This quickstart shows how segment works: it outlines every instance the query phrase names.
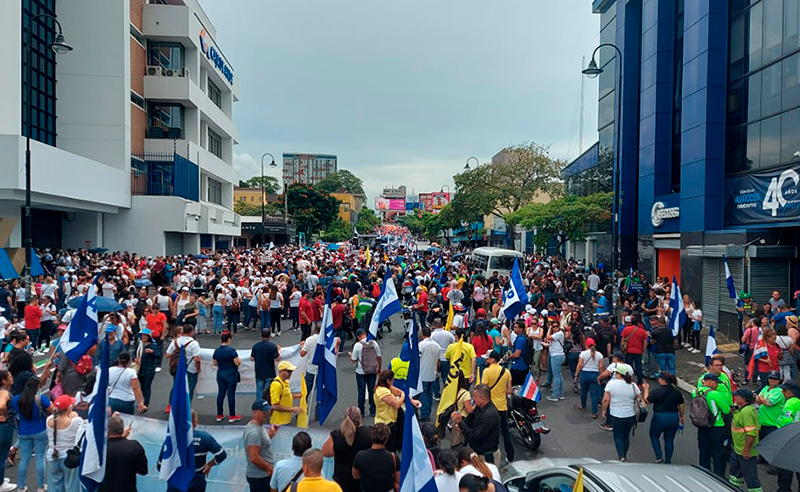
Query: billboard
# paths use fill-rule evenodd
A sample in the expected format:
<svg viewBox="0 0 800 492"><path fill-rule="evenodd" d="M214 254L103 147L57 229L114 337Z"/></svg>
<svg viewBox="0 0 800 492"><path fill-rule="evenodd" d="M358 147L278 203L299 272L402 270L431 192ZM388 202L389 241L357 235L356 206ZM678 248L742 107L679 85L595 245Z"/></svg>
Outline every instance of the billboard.
<svg viewBox="0 0 800 492"><path fill-rule="evenodd" d="M429 212L433 210L433 198L431 193L420 193L419 196L420 209L423 211L427 211Z"/></svg>
<svg viewBox="0 0 800 492"><path fill-rule="evenodd" d="M800 167L795 164L788 168L751 173L746 175L733 177L726 180L726 191L725 224L759 224L775 222L797 221L800 216Z"/></svg>
<svg viewBox="0 0 800 492"><path fill-rule="evenodd" d="M381 211L385 211L390 209L390 200L382 196L376 196L375 201L375 206L376 210Z"/></svg>
<svg viewBox="0 0 800 492"><path fill-rule="evenodd" d="M405 199L401 198L392 198L388 199L389 203L389 210L396 211L405 211Z"/></svg>
<svg viewBox="0 0 800 492"><path fill-rule="evenodd" d="M432 207L434 211L439 211L446 205L450 202L450 192L431 192L432 200Z"/></svg>

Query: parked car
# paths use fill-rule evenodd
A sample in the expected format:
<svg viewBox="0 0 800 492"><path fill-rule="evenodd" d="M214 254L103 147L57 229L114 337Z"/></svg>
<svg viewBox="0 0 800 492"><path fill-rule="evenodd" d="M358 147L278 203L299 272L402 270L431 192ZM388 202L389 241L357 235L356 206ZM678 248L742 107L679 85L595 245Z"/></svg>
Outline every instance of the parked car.
<svg viewBox="0 0 800 492"><path fill-rule="evenodd" d="M600 461L589 458L565 458L551 459L543 458L524 461L515 461L509 464L503 475L503 482L510 492L570 492L581 468L584 470L584 492L651 492L655 491L674 492L734 492L741 491L699 466L633 463L625 463L614 461Z"/></svg>

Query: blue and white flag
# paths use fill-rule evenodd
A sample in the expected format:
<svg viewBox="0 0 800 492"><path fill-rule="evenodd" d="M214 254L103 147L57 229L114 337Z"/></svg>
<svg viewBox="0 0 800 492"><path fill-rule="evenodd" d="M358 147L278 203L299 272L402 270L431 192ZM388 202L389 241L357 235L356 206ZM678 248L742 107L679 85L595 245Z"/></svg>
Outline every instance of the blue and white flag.
<svg viewBox="0 0 800 492"><path fill-rule="evenodd" d="M167 481L170 486L185 492L188 488L195 475L195 465L190 398L187 376L187 367L185 345L180 350L179 360L170 403L171 407L165 441L161 450L161 467L158 478L163 481Z"/></svg>
<svg viewBox="0 0 800 492"><path fill-rule="evenodd" d="M373 312L368 331L367 338L369 340L377 338L378 330L378 326L393 315L400 312L402 308L391 273L391 270L387 268L386 276L383 283L381 293Z"/></svg>
<svg viewBox="0 0 800 492"><path fill-rule="evenodd" d="M318 373L316 378L317 392L317 403L320 425L323 424L335 405L338 397L337 386L337 370L336 337L334 332L331 305L331 289L329 285L322 321L322 332L319 337L317 349L315 351L313 362L318 368Z"/></svg>
<svg viewBox="0 0 800 492"><path fill-rule="evenodd" d="M730 299L734 299L739 300L737 292L735 288L733 278L730 271L726 257L723 254L723 260L725 271L726 279L726 283Z"/></svg>
<svg viewBox="0 0 800 492"><path fill-rule="evenodd" d="M420 359L417 316L414 314L408 336L408 344L410 351L409 367L407 373L406 382L411 396L415 396L423 392L420 368Z"/></svg>
<svg viewBox="0 0 800 492"><path fill-rule="evenodd" d="M99 346L101 351L98 377L95 384L90 406L86 430L82 448L80 467L80 479L87 492L97 492L103 482L105 475L107 447L108 403L109 369L109 343Z"/></svg>
<svg viewBox="0 0 800 492"><path fill-rule="evenodd" d="M60 339L60 348L73 363L77 363L81 356L87 353L98 341L98 329L97 288L95 282L92 282L65 330Z"/></svg>
<svg viewBox="0 0 800 492"><path fill-rule="evenodd" d="M675 276L673 276L672 286L669 304L671 312L669 320L669 325L671 328L673 336L677 337L680 329L686 321L687 315L678 283Z"/></svg>
<svg viewBox="0 0 800 492"><path fill-rule="evenodd" d="M707 343L705 355L705 364L707 368L713 355L718 353L717 344L716 344L714 327L711 324L707 339Z"/></svg>
<svg viewBox="0 0 800 492"><path fill-rule="evenodd" d="M519 268L518 260L515 256L513 268L510 278L510 281L504 293L504 306L502 311L506 319L510 321L514 319L524 308L529 301L523 282Z"/></svg>
<svg viewBox="0 0 800 492"><path fill-rule="evenodd" d="M405 411L401 463L400 492L439 492L435 481L434 473L416 415L415 411ZM411 401L406 389L406 403Z"/></svg>

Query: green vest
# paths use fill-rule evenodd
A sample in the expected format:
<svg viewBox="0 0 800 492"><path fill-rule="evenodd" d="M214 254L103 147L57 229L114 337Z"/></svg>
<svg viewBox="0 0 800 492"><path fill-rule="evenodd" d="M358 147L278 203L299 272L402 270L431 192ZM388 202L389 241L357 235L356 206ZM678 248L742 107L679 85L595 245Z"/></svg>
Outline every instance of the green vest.
<svg viewBox="0 0 800 492"><path fill-rule="evenodd" d="M394 379L406 381L407 375L410 365L410 361L403 361L398 357L394 357L390 363L391 369L394 374Z"/></svg>

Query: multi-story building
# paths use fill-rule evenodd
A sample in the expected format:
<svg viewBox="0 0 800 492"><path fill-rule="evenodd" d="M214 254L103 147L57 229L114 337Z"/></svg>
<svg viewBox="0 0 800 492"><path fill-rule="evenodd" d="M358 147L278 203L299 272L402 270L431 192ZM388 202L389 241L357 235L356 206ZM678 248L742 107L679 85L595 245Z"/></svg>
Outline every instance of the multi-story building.
<svg viewBox="0 0 800 492"><path fill-rule="evenodd" d="M24 168L28 94L27 27L34 15L31 50L33 81L31 148L32 236L35 247L102 247L154 255L198 252L201 247L225 247L239 232L239 218L233 211L233 183L238 182L238 173L232 168L232 149L238 137L231 110L238 93L238 81L216 42L216 32L196 0L118 1L9 0L0 7L3 70L0 85L8 95L0 105L0 164L7 179L0 180L0 223L6 248L21 248L23 239ZM73 51L58 56L49 48L55 36L53 22L39 13L56 16Z"/></svg>
<svg viewBox="0 0 800 492"><path fill-rule="evenodd" d="M300 183L314 185L326 178L328 175L337 171L337 155L315 154L283 153L283 182L286 184Z"/></svg>
<svg viewBox="0 0 800 492"><path fill-rule="evenodd" d="M243 187L236 186L234 189L234 203L246 203L250 205L261 205L262 202L266 204L283 203L283 199L282 195L266 193L262 193L261 188Z"/></svg>
<svg viewBox="0 0 800 492"><path fill-rule="evenodd" d="M755 301L763 304L775 289L788 301L798 274L797 250L800 215L797 198L800 175L800 0L709 1L593 0L593 10L601 16L600 42L614 44L622 51L621 65L612 48L601 48L599 65L605 68L599 79L599 164L609 155L620 159L622 270L631 265L650 276L674 276L681 282L682 291L702 303L705 323L737 335L736 307L725 288L724 254L738 290L750 291ZM616 102L621 102L621 116L615 119ZM614 82L621 67L622 88Z"/></svg>
<svg viewBox="0 0 800 492"><path fill-rule="evenodd" d="M339 200L340 204L338 217L343 221L354 225L358 222L359 214L366 201L366 196L362 194L343 193L335 192L330 195Z"/></svg>

